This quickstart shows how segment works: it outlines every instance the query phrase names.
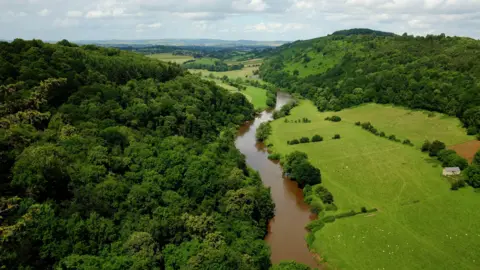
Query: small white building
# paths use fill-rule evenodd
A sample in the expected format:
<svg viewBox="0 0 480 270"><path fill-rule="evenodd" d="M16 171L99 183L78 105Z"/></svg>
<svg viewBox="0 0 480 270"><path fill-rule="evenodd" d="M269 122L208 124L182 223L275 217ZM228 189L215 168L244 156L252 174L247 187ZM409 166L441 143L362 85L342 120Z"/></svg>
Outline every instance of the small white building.
<svg viewBox="0 0 480 270"><path fill-rule="evenodd" d="M443 175L446 176L458 175L462 172L461 171L459 167L447 167L443 169Z"/></svg>

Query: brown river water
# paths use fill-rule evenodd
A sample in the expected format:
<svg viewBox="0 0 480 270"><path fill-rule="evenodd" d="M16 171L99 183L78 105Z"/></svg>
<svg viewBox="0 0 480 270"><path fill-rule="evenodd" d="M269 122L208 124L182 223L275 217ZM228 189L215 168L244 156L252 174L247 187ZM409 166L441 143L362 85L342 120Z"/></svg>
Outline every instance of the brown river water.
<svg viewBox="0 0 480 270"><path fill-rule="evenodd" d="M309 212L309 207L303 200L303 193L296 183L287 179L282 176L282 169L280 165L268 159L268 154L264 145L256 142L255 134L258 126L262 123L272 119L272 113L265 111L253 121L241 127L239 131L235 142L237 149L246 156L246 160L247 164L259 173L265 186L270 187L273 200L275 203L275 217L269 222L269 231L265 239L271 248L271 259L273 264L286 260L294 260L315 268L320 267L316 262L312 254L308 248L305 239L307 233L305 226L315 217ZM287 103L291 98L288 94L279 92L277 95L277 110Z"/></svg>

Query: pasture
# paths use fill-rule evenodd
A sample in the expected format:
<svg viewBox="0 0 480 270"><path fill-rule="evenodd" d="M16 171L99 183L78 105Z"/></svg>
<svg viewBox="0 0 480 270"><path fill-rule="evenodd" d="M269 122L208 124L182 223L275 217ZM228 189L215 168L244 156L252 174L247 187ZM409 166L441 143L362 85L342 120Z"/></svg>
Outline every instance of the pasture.
<svg viewBox="0 0 480 270"><path fill-rule="evenodd" d="M480 221L480 193L475 193L470 187L451 192L449 182L443 177L441 164L418 149L418 144L425 139L440 139L449 144L461 143L469 139L454 119L440 115L429 117L422 112L410 112L401 108L371 104L339 112L319 113L310 101L302 101L300 105L292 110L289 120L308 118L311 123L286 123L283 118L272 121L272 134L266 144L273 144L272 150L283 155L298 150L307 153L312 164L321 169L323 185L333 194L338 211L327 211L326 215L342 213L352 210L359 211L361 207L377 208L378 212L339 219L316 232L312 248L334 268L347 269L480 269L480 231L477 225ZM414 142L415 148L375 136L353 124L357 121L369 121L380 130L402 139L408 138ZM326 139L322 142L294 145L287 145L287 141L304 136L311 137L317 133ZM334 114L341 116L343 121L335 123L323 119ZM331 140L333 134L341 134L341 140ZM408 126L408 121L415 123Z"/></svg>
<svg viewBox="0 0 480 270"><path fill-rule="evenodd" d="M171 62L179 64L181 64L187 61L195 59L191 56L178 55L174 55L170 53L160 53L158 54L147 55L147 57L153 58L159 60L167 62Z"/></svg>
<svg viewBox="0 0 480 270"><path fill-rule="evenodd" d="M208 80L213 81L219 86L224 88L230 91L231 92L239 92L243 94L249 101L249 102L253 104L256 110L260 109L264 109L268 106L266 105L267 97L267 93L265 89L255 87L247 85L246 84L247 89L245 90L239 91L237 88L222 82L221 80L215 79L211 79L207 77L208 78L203 78Z"/></svg>
<svg viewBox="0 0 480 270"><path fill-rule="evenodd" d="M214 72L206 70L191 69L190 71L193 73L202 73L203 76L207 76L211 74L212 74L216 77L220 77L225 76L229 77L231 79L241 78L244 79L253 75L253 71L258 70L258 67L246 67L240 70L236 70L221 72Z"/></svg>

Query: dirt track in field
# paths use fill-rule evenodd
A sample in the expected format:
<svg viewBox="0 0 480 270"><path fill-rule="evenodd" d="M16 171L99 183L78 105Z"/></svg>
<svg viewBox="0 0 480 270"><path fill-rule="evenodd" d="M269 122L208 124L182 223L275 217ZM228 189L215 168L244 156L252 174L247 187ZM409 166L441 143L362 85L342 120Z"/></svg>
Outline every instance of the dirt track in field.
<svg viewBox="0 0 480 270"><path fill-rule="evenodd" d="M457 154L465 158L471 163L476 152L480 150L480 141L476 140L471 141L460 144L450 146L447 148L457 152Z"/></svg>

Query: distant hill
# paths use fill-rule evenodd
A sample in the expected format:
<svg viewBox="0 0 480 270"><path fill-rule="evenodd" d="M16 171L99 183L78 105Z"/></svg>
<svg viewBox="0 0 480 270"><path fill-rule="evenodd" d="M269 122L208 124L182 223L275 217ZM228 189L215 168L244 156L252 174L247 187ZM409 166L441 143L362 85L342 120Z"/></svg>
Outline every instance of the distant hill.
<svg viewBox="0 0 480 270"><path fill-rule="evenodd" d="M269 52L269 56L264 63L260 70L263 79L303 95L313 101L320 110L338 110L368 102L391 103L408 107L442 112L459 117L470 128L469 133L475 134L480 131L480 41L469 38L428 35L416 37L405 34L400 36L389 33L367 29L351 29L339 31L327 36L283 45Z"/></svg>
<svg viewBox="0 0 480 270"><path fill-rule="evenodd" d="M331 35L343 35L347 36L352 35L367 35L386 36L395 36L395 34L394 33L386 32L364 28L355 28L353 29L336 31Z"/></svg>
<svg viewBox="0 0 480 270"><path fill-rule="evenodd" d="M287 43L287 41L264 41L242 40L232 40L210 39L153 39L151 40L87 40L75 41L76 43L81 44L92 44L105 46L116 45L134 45L141 46L139 45L150 46L154 45L177 46L207 46L224 47L247 46L266 46L275 47Z"/></svg>

